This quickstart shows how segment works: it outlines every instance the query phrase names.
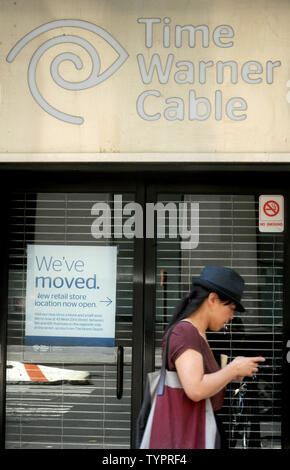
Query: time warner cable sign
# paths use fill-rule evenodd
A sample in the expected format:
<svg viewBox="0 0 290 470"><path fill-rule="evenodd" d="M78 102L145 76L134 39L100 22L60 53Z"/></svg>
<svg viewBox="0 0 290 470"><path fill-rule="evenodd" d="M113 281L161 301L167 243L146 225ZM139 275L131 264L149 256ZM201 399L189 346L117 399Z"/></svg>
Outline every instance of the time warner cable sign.
<svg viewBox="0 0 290 470"><path fill-rule="evenodd" d="M116 284L117 246L109 246L94 247L88 246L29 245L27 245L27 252L26 317L25 341L27 345L38 345L87 346L114 346L115 330Z"/></svg>
<svg viewBox="0 0 290 470"><path fill-rule="evenodd" d="M236 85L241 82L252 87L262 83L273 84L281 66L281 61L272 57L262 61L250 60L240 63L226 55L227 59L222 61L223 51L234 50L236 44L236 32L234 26L229 24L221 24L211 27L205 24L175 24L174 18L166 17L144 17L136 18L145 51L140 52L134 57L135 67L134 76L145 88L136 98L136 114L142 121L207 121L210 117L216 120L243 121L247 119L247 114L250 110L250 104L245 96L238 95L225 98L222 89L227 74L231 85ZM100 85L128 64L127 59L132 56L126 45L120 43L119 39L99 25L87 21L60 19L39 26L29 32L14 45L6 57L7 62L12 63L29 43L44 34L61 28L62 33L43 42L32 55L29 65L27 78L29 89L34 100L44 111L57 119L71 124L80 125L84 124L84 117L70 114L48 102L37 83L37 67L44 53L54 46L64 44L68 51L57 55L52 61L50 68L51 77L58 86L68 91L80 91ZM91 60L92 68L88 78L78 82L66 80L61 74L61 64L66 61L70 61L78 71L83 68L82 59L74 52L69 52L69 46L73 44L79 46L87 52ZM107 68L101 71L101 61L100 56L94 45L77 33L82 30L89 31L105 41L117 55L117 59ZM173 83L188 90L187 97L173 96L165 97L164 86ZM194 61L194 50L205 51L212 46L218 53L219 60L208 60L206 52L204 59L199 52L198 61ZM214 92L209 96L197 93L195 85L210 85ZM177 60L171 51L173 48L177 51L187 48L193 52L185 57ZM77 32L73 34L64 32L71 27ZM159 86L149 87L156 79ZM158 46L155 39L158 35Z"/></svg>

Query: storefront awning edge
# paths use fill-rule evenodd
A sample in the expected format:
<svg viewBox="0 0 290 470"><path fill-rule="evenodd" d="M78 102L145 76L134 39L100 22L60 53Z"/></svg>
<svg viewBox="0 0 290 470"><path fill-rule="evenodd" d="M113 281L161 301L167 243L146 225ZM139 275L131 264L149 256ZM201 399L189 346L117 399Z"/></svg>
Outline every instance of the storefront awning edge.
<svg viewBox="0 0 290 470"><path fill-rule="evenodd" d="M290 153L157 153L151 152L149 153L0 153L0 163L11 163L64 162L70 163L75 162L79 163L102 162L121 162L139 163L150 162L154 163L183 162L212 162L219 163L223 162L234 163L290 163Z"/></svg>

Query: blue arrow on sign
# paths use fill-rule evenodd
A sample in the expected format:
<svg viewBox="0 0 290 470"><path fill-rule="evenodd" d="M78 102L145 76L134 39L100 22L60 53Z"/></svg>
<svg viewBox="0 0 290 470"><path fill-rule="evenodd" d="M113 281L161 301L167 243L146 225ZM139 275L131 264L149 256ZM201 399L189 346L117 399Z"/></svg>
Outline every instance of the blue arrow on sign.
<svg viewBox="0 0 290 470"><path fill-rule="evenodd" d="M107 300L99 301L104 303L108 304L105 306L109 306L112 302L112 301L109 297L105 297L107 298Z"/></svg>

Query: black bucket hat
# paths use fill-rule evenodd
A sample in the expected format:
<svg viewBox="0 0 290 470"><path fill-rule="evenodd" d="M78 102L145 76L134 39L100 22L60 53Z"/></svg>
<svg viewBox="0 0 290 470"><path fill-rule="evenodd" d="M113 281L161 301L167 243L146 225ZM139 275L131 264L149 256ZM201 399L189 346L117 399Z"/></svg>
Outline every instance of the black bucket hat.
<svg viewBox="0 0 290 470"><path fill-rule="evenodd" d="M202 271L199 277L192 277L192 283L195 285L199 285L226 296L236 304L236 310L240 312L244 312L245 310L243 306L240 302L243 292L245 283L242 277L235 271L233 269L220 266L206 266Z"/></svg>

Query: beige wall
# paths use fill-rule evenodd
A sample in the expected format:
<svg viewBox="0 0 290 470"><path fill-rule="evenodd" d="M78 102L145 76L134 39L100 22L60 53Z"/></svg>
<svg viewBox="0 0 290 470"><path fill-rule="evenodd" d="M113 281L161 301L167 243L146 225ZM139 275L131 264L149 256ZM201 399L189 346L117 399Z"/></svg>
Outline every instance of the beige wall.
<svg viewBox="0 0 290 470"><path fill-rule="evenodd" d="M289 26L290 4L289 0L188 0L145 0L4 0L0 0L0 154L30 153L43 154L84 153L113 155L117 153L126 154L126 160L130 159L130 154L173 154L178 161L178 155L199 153L216 154L277 154L290 152L288 139L290 126L290 95L287 102L287 83L290 78L290 30ZM87 40L99 53L101 65L99 76L110 67L118 56L110 44L99 35L81 28L62 27L42 33L27 43L11 63L6 61L7 54L19 40L36 28L52 21L67 19L87 21L104 29L116 39L129 55L123 64L112 76L88 89L68 90L54 82L49 67L58 54L72 52L83 60L83 70L77 70L70 60L60 63L59 74L69 82L82 82L91 74L91 61L87 52L77 44L60 43L49 48L40 58L36 71L36 82L40 93L47 103L59 111L75 116L83 116L84 124L71 124L53 116L41 108L32 96L27 81L29 63L35 51L45 42L57 36L74 35ZM164 68L168 57L174 61L167 83L160 83L155 70L151 83L143 83L137 59L138 53L148 69L153 54L157 54ZM197 33L195 47L189 47L184 33L182 47L175 47L175 25L205 25L209 32L209 46L201 47L201 32ZM193 106L189 117L189 95L193 103L193 93L198 97L203 97L211 102L212 110L208 118L202 121L195 119ZM229 71L225 72L223 83L217 83L216 74L218 61L235 63L238 71L237 83L232 83ZM160 18L161 22L153 26L153 47L145 46L145 25L138 23L138 18ZM149 95L144 102L144 111L149 116L160 114L160 120L144 120L137 112L137 100L145 91L151 91L161 96ZM212 61L213 65L208 68L206 83L200 83L199 74L200 62ZM181 69L189 71L189 61L193 64L195 72L194 83L176 83L185 81L185 76L180 74ZM226 25L234 31L234 37L221 37L216 29L220 25ZM229 102L227 114L225 106L232 98L240 98L240 105L246 102L247 110L231 111L230 106L239 106L235 100ZM261 64L263 71L256 75L248 74L247 61L255 61L255 70ZM163 27L171 36L171 44L164 48ZM215 112L214 102L217 89L223 106ZM199 105L198 112L203 115L208 109L205 105ZM164 111L170 106L176 108L164 117ZM280 63L273 67L273 78L270 74L271 63ZM167 17L171 19L170 25L162 20ZM232 47L219 47L220 44L228 45L232 41ZM259 78L261 83L247 83ZM173 102L165 103L167 98L175 98ZM244 114L246 119L235 120ZM176 64L185 60L187 65Z"/></svg>

